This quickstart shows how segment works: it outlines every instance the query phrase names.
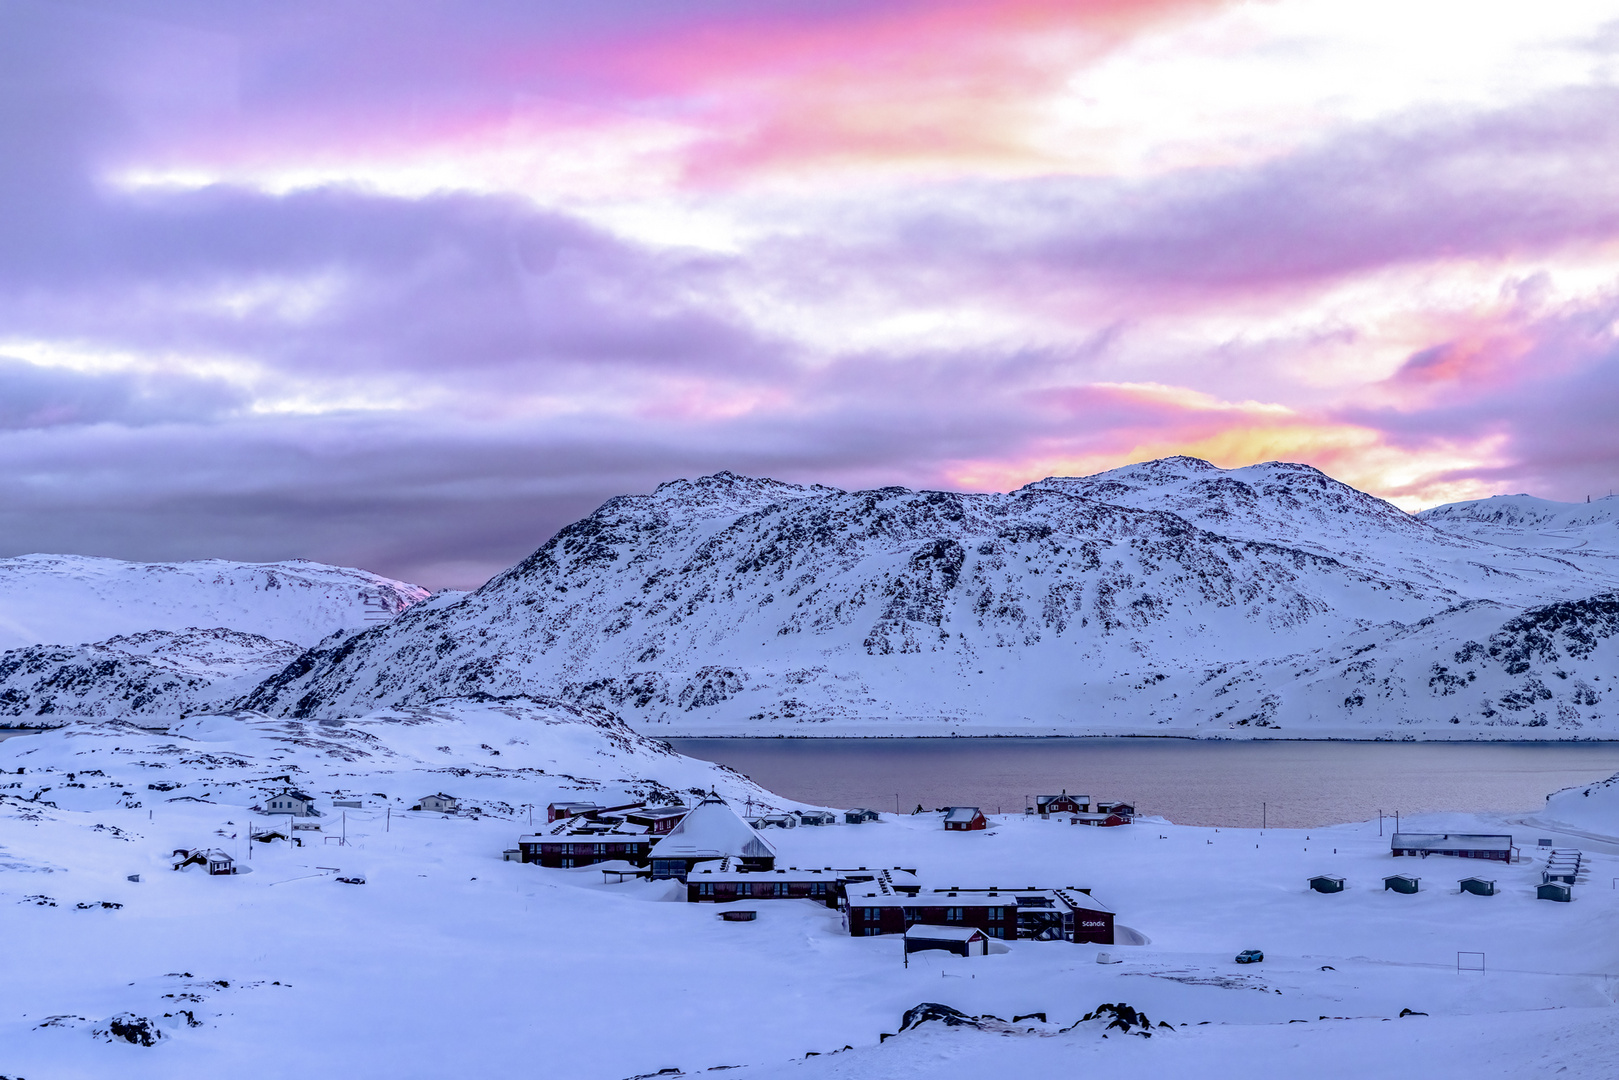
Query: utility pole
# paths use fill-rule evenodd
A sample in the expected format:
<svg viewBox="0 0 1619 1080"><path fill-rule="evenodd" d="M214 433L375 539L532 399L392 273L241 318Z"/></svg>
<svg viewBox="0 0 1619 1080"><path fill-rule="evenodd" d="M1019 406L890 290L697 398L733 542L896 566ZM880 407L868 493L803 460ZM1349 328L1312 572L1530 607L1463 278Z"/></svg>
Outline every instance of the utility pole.
<svg viewBox="0 0 1619 1080"><path fill-rule="evenodd" d="M1262 834L1265 830L1268 822L1268 804L1262 801Z"/></svg>
<svg viewBox="0 0 1619 1080"><path fill-rule="evenodd" d="M1384 834L1383 819L1383 813L1381 809L1379 809L1379 835L1381 838Z"/></svg>

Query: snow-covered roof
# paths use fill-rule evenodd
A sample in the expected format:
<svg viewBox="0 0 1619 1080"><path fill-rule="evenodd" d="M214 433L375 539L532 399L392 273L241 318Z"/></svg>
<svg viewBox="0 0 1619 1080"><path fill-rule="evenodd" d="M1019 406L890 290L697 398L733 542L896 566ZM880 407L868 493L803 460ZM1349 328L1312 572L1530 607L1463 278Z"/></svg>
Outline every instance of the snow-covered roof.
<svg viewBox="0 0 1619 1080"><path fill-rule="evenodd" d="M985 935L982 930L972 927L963 927L914 924L905 931L906 939L941 941L966 942Z"/></svg>
<svg viewBox="0 0 1619 1080"><path fill-rule="evenodd" d="M775 847L717 797L707 797L688 813L654 846L653 853L656 858L720 858L728 856L759 858L775 858Z"/></svg>
<svg viewBox="0 0 1619 1080"><path fill-rule="evenodd" d="M944 819L948 822L970 822L980 815L979 807L948 807Z"/></svg>
<svg viewBox="0 0 1619 1080"><path fill-rule="evenodd" d="M424 801L428 799L436 799L449 802L454 802L458 801L455 797L441 792L421 797L420 801Z"/></svg>
<svg viewBox="0 0 1619 1080"><path fill-rule="evenodd" d="M1436 834L1394 833L1390 847L1397 849L1492 850L1504 851L1512 848L1512 837L1508 835L1476 834Z"/></svg>
<svg viewBox="0 0 1619 1080"><path fill-rule="evenodd" d="M313 797L299 790L289 788L272 795L271 798L295 798L305 802L314 802Z"/></svg>

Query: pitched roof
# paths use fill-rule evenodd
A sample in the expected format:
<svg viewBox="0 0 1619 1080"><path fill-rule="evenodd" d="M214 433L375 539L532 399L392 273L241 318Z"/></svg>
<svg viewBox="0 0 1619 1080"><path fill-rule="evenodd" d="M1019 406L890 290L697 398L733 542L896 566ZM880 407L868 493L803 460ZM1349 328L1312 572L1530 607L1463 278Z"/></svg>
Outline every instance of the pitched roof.
<svg viewBox="0 0 1619 1080"><path fill-rule="evenodd" d="M659 858L722 858L728 856L760 858L774 858L777 853L772 844L736 814L718 797L711 796L704 799L678 822L653 848L653 856Z"/></svg>
<svg viewBox="0 0 1619 1080"><path fill-rule="evenodd" d="M980 812L978 807L948 807L944 819L946 821L960 821L969 822L975 819Z"/></svg>

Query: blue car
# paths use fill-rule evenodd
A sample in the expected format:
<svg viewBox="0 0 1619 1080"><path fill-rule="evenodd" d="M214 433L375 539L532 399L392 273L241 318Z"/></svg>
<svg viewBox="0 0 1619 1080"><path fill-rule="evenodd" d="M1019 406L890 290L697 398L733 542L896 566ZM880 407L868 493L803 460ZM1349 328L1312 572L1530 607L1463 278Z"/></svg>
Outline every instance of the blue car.
<svg viewBox="0 0 1619 1080"><path fill-rule="evenodd" d="M1248 964L1262 962L1264 958L1262 951L1255 949L1241 951L1235 958L1235 962L1239 964Z"/></svg>

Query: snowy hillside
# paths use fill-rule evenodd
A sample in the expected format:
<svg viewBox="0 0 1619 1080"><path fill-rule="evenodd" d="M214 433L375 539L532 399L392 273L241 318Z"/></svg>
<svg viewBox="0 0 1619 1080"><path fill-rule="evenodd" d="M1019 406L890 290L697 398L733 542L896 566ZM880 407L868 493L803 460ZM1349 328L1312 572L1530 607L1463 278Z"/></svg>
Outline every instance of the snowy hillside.
<svg viewBox="0 0 1619 1080"><path fill-rule="evenodd" d="M95 810L145 801L148 805L205 799L240 815L289 782L329 805L330 798L371 797L381 783L390 788L384 798L406 809L429 790L450 790L471 811L516 817L518 805L601 796L611 803L644 800L666 803L712 789L733 800L778 808L798 805L771 795L724 766L679 755L663 742L638 735L611 714L550 699L515 699L503 701L444 701L430 707L381 711L341 721L310 722L272 718L248 712L175 719L145 728L115 720L76 719L41 736L24 736L6 749L28 766L27 779L11 784L9 796L72 810Z"/></svg>
<svg viewBox="0 0 1619 1080"><path fill-rule="evenodd" d="M177 631L155 630L82 646L40 645L0 652L0 717L162 715L190 712L241 696L302 653L303 646L222 628Z"/></svg>
<svg viewBox="0 0 1619 1080"><path fill-rule="evenodd" d="M1215 728L1242 734L1287 722L1282 704L1265 705L1272 683L1299 678L1281 659L1378 641L1400 651L1407 628L1454 609L1494 611L1496 627L1536 603L1585 597L1619 586L1619 572L1453 536L1304 466L1273 464L1229 471L1179 457L1087 478L1049 479L1009 494L964 494L891 488L853 493L721 475L666 484L649 496L619 497L560 533L528 559L457 602L410 610L392 623L314 649L242 701L245 706L285 715L336 716L472 693L550 693L619 710L630 722L673 733L939 733L950 730L1062 731ZM1333 727L1393 723L1374 708L1332 712ZM1233 693L1232 681L1242 686L1243 714L1210 699Z"/></svg>
<svg viewBox="0 0 1619 1080"><path fill-rule="evenodd" d="M309 646L336 630L385 620L429 595L423 588L358 570L298 560L257 565L219 560L156 564L67 555L28 555L0 560L0 650L35 645L74 645L148 631L220 627Z"/></svg>
<svg viewBox="0 0 1619 1080"><path fill-rule="evenodd" d="M1172 718L1176 728L1267 732L1292 737L1354 735L1388 738L1529 738L1612 737L1619 732L1619 594L1608 593L1520 610L1490 601L1473 601L1411 624L1378 625L1350 635L1329 647L1256 663L1227 663L1196 671L1167 671L1149 676L1134 693L1116 696L1105 704L1106 715L1122 722L1132 712Z"/></svg>
<svg viewBox="0 0 1619 1080"><path fill-rule="evenodd" d="M1585 503L1563 503L1520 494L1447 504L1425 510L1416 515L1421 520L1451 534L1510 547L1530 549L1552 549L1574 559L1619 559L1619 496L1608 496Z"/></svg>
<svg viewBox="0 0 1619 1080"><path fill-rule="evenodd" d="M1543 819L1566 824L1605 837L1619 837L1619 774L1597 783L1565 789L1548 796Z"/></svg>

